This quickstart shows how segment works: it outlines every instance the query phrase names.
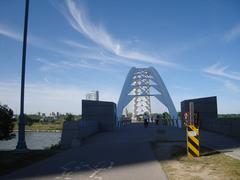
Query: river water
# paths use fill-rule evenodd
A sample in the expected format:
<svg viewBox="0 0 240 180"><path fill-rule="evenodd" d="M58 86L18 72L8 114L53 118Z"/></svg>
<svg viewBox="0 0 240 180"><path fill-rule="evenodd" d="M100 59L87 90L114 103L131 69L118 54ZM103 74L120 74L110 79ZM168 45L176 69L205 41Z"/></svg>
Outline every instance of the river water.
<svg viewBox="0 0 240 180"><path fill-rule="evenodd" d="M51 145L58 144L61 138L61 132L26 132L26 139L27 147L30 149L44 149L51 146ZM0 141L0 150L12 150L16 148L18 136L18 132L15 132L16 136L16 137L10 140L6 141Z"/></svg>

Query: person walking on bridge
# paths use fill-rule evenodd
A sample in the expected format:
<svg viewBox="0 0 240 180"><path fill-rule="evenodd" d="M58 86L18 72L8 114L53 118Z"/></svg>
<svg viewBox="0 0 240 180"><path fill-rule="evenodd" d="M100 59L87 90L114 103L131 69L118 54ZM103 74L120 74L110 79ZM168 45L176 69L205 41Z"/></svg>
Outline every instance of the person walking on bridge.
<svg viewBox="0 0 240 180"><path fill-rule="evenodd" d="M148 114L145 112L143 116L144 120L144 125L146 129L148 126Z"/></svg>

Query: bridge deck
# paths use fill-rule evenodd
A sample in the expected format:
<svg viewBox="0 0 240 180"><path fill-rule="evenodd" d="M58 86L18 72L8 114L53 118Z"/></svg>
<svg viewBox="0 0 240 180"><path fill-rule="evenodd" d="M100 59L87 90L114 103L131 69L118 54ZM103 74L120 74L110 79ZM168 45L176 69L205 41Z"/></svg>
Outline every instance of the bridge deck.
<svg viewBox="0 0 240 180"><path fill-rule="evenodd" d="M82 147L72 149L56 155L48 159L18 171L5 177L10 179L17 178L44 179L88 179L119 180L126 179L131 180L136 179L141 180L150 179L152 180L167 179L162 169L160 164L156 159L148 142L150 140L155 138L155 133L157 129L152 127L145 129L142 124L135 124L128 127L117 129L112 132L100 133L85 141Z"/></svg>
<svg viewBox="0 0 240 180"><path fill-rule="evenodd" d="M75 148L56 155L36 164L15 172L5 177L9 179L18 178L43 179L90 179L109 180L136 179L140 180L149 179L153 180L158 179L168 179L162 169L160 164L156 159L150 147L149 142L153 140L157 140L165 142L177 142L182 141L184 144L185 137L185 133L183 129L179 129L172 127L166 127L151 125L147 128L143 128L143 124L135 123L129 126L117 129L115 131L111 132L100 133L86 140L81 147ZM225 153L235 158L240 158L240 142L231 138L214 133L204 131L200 131L200 144L209 146ZM162 156L167 157L167 155L163 155Z"/></svg>

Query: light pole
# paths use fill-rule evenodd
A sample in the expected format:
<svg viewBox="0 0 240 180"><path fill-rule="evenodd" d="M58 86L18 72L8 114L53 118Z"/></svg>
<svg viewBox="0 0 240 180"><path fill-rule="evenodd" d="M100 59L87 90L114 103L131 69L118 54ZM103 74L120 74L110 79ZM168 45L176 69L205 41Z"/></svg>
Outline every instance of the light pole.
<svg viewBox="0 0 240 180"><path fill-rule="evenodd" d="M20 111L18 133L18 142L16 148L16 150L18 150L22 151L27 150L27 146L25 140L25 127L24 108L24 97L25 79L25 75L26 57L27 39L28 20L29 4L29 0L26 0L25 3L25 10L24 29L23 39L22 58L22 64L21 83L21 92L20 107Z"/></svg>

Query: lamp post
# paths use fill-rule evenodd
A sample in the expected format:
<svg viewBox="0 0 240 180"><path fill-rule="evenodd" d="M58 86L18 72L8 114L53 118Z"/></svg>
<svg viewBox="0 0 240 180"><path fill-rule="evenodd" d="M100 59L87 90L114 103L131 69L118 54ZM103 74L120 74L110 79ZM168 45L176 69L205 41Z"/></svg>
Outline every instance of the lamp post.
<svg viewBox="0 0 240 180"><path fill-rule="evenodd" d="M24 108L24 97L25 79L25 75L26 57L27 39L28 20L29 4L29 0L26 0L25 3L25 10L24 29L23 39L22 58L22 64L21 83L21 92L20 107L20 111L18 133L18 142L16 148L16 150L22 151L27 150L27 146L25 140L25 127Z"/></svg>

